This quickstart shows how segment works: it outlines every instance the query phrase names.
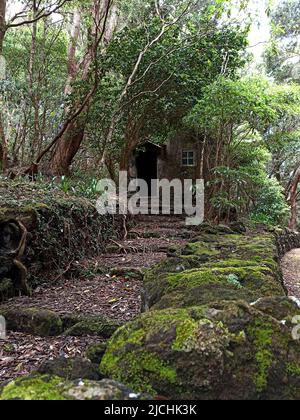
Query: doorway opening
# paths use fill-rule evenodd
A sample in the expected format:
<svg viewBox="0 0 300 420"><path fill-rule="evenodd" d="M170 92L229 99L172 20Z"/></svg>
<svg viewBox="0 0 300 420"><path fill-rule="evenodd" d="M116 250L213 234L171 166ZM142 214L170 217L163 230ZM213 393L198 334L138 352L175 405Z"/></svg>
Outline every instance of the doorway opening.
<svg viewBox="0 0 300 420"><path fill-rule="evenodd" d="M136 160L137 178L145 180L148 186L149 196L151 195L151 181L158 179L158 158L161 152L161 148L153 143L147 142L143 148L143 150L138 151L136 156Z"/></svg>

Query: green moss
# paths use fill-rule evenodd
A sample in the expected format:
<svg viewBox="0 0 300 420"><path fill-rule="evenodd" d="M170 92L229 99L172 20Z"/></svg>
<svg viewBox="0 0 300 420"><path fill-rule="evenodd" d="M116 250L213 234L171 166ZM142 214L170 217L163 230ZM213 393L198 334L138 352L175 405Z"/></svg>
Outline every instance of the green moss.
<svg viewBox="0 0 300 420"><path fill-rule="evenodd" d="M215 256L220 254L220 251L215 249L214 247L210 246L206 243L202 242L197 242L195 243L191 243L186 246L182 251L182 255L187 255L185 256L194 255L200 255Z"/></svg>
<svg viewBox="0 0 300 420"><path fill-rule="evenodd" d="M219 279L218 281L217 275L213 274L211 270L201 271L197 269L185 271L181 273L176 274L172 274L167 277L167 279L169 286L166 292L168 292L178 287L183 288L189 288L191 289L198 286L205 284L213 284L219 281L220 282L223 280Z"/></svg>
<svg viewBox="0 0 300 420"><path fill-rule="evenodd" d="M252 338L256 351L255 357L258 367L254 377L254 381L256 388L258 392L263 392L267 388L268 384L269 373L273 363L274 359L274 355L272 350L274 330L271 324L270 325L257 321L254 326L249 329L250 337Z"/></svg>
<svg viewBox="0 0 300 420"><path fill-rule="evenodd" d="M241 285L257 290L258 284L262 287L267 284L267 278L268 274L272 278L272 271L266 267L256 266L233 267L229 266L224 267L221 265L220 267L204 268L189 270L176 274L168 274L167 279L169 286L165 292L169 292L177 287L184 288L192 288L207 284L205 285L214 284L221 284L225 285L231 283L228 282L229 276L234 276L239 279Z"/></svg>
<svg viewBox="0 0 300 420"><path fill-rule="evenodd" d="M100 364L100 372L131 387L135 391L141 391L148 392L152 395L156 394L153 386L153 382L160 382L171 385L176 384L177 376L176 369L168 362L160 358L159 354L154 351L146 351L146 342L151 341L155 337L162 337L174 328L174 337L173 344L176 349L183 351L187 350L188 342L193 333L196 329L200 319L204 316L205 307L201 308L195 308L188 310L179 310L171 309L164 311L155 311L143 315L137 320L120 328L114 335L108 344L107 350ZM188 326L188 333L185 332Z"/></svg>
<svg viewBox="0 0 300 420"><path fill-rule="evenodd" d="M267 350L261 350L263 351L258 351L256 354L256 360L259 366L258 373L255 375L254 382L259 393L263 391L267 388L268 384L268 379L269 371L272 365L273 361L273 354L271 351Z"/></svg>
<svg viewBox="0 0 300 420"><path fill-rule="evenodd" d="M271 258L267 258L255 256L250 259L246 259L242 257L236 258L227 258L219 261L211 262L203 264L203 267L222 268L235 268L256 267L265 268L274 270L278 270L278 264L275 260Z"/></svg>
<svg viewBox="0 0 300 420"><path fill-rule="evenodd" d="M176 370L165 362L162 361L156 354L145 351L129 352L122 357L122 364L127 367L125 370L117 368L120 358L113 355L111 349L103 357L100 367L101 372L110 376L115 380L125 383L137 392L148 392L154 396L156 392L151 384L151 377L172 384L176 384L177 375Z"/></svg>
<svg viewBox="0 0 300 420"><path fill-rule="evenodd" d="M134 344L142 344L143 339L145 335L145 331L142 329L136 331L131 334L128 340L129 343Z"/></svg>
<svg viewBox="0 0 300 420"><path fill-rule="evenodd" d="M38 377L34 377L31 379L19 379L11 383L4 388L0 396L0 400L16 400L14 399L23 400L67 400L62 394L59 389L59 387L62 382L61 378L44 376L40 376Z"/></svg>
<svg viewBox="0 0 300 420"><path fill-rule="evenodd" d="M199 325L198 323L193 320L189 319L187 319L181 323L177 326L176 333L176 339L172 345L172 349L175 351L190 351L191 346L195 340L195 336L197 332Z"/></svg>
<svg viewBox="0 0 300 420"><path fill-rule="evenodd" d="M292 376L295 377L300 377L300 365L295 363L288 363L286 369L287 373Z"/></svg>
<svg viewBox="0 0 300 420"><path fill-rule="evenodd" d="M101 344L97 344L89 346L86 351L86 358L90 360L91 362L99 365L104 355L107 348L107 344L105 343L99 343Z"/></svg>
<svg viewBox="0 0 300 420"><path fill-rule="evenodd" d="M132 360L130 365L135 367L135 378L138 378L136 385L142 385L141 391L144 387L144 379L145 381L144 372L152 374L162 380L167 381L171 384L176 384L177 375L176 370L163 361L161 361L157 355L146 352L139 353L138 361ZM155 392L149 383L146 388L146 391L153 393ZM135 385L136 384L132 383L133 389L135 389ZM140 383L140 379L142 380Z"/></svg>

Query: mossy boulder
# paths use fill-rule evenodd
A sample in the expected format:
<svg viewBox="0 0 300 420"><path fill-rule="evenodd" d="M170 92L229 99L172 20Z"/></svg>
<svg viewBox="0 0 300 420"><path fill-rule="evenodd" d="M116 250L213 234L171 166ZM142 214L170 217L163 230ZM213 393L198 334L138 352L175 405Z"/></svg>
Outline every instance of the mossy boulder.
<svg viewBox="0 0 300 420"><path fill-rule="evenodd" d="M126 384L134 389L175 399L218 400L244 399L248 400L267 399L300 399L300 371L294 367L300 366L300 344L292 339L291 330L274 318L242 302L221 302L209 305L184 309L170 309L162 311L151 311L118 330L109 342L107 351L102 360L100 367L101 373Z"/></svg>
<svg viewBox="0 0 300 420"><path fill-rule="evenodd" d="M229 226L225 225L214 225L207 222L203 222L198 228L198 229L203 235L204 233L216 235L229 234L234 234L234 232Z"/></svg>
<svg viewBox="0 0 300 420"><path fill-rule="evenodd" d="M45 375L36 375L18 379L4 387L0 393L0 400L42 400L44 401L73 400L136 400L150 398L145 395L136 394L123 385L110 380L94 381L85 380L75 381L67 381L55 376Z"/></svg>
<svg viewBox="0 0 300 420"><path fill-rule="evenodd" d="M92 336L99 336L105 338L110 338L113 334L120 326L120 324L103 316L95 316L83 315L78 317L76 322L74 318L74 324L67 329L64 333L64 335L77 337L89 335Z"/></svg>
<svg viewBox="0 0 300 420"><path fill-rule="evenodd" d="M54 312L39 308L24 308L19 307L15 308L0 308L0 314L5 317L7 324L7 329L13 331L34 335L46 337L49 336L56 336L61 334L63 329L63 324L61 318Z"/></svg>
<svg viewBox="0 0 300 420"><path fill-rule="evenodd" d="M56 359L46 361L38 368L38 373L42 375L46 375L46 374L62 378L69 380L84 379L93 380L97 380L101 379L97 365L94 365L91 361L84 359L79 358L71 359L61 357Z"/></svg>
<svg viewBox="0 0 300 420"><path fill-rule="evenodd" d="M110 269L109 273L111 277L122 277L129 281L134 279L139 280L143 280L143 271L142 269L133 267L134 268L127 268L118 267Z"/></svg>
<svg viewBox="0 0 300 420"><path fill-rule="evenodd" d="M86 314L78 315L61 315L53 311L37 307L24 307L18 306L16 307L4 305L0 309L0 313L6 320L8 330L18 332L45 337L62 335L67 336L79 337L86 336L97 336L106 339L110 338L116 330L120 327L121 324L104 316L99 316Z"/></svg>

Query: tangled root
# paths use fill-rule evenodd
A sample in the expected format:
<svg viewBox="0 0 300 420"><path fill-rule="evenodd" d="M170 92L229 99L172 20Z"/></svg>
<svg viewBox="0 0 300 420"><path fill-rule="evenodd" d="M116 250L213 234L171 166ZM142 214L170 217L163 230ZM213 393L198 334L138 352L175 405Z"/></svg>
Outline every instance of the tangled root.
<svg viewBox="0 0 300 420"><path fill-rule="evenodd" d="M1 260L0 281L4 279L11 279L15 293L30 295L31 293L30 288L27 282L27 275L28 273L26 268L21 261L25 251L27 238L27 230L23 224L20 221L13 219L0 223L0 254Z"/></svg>

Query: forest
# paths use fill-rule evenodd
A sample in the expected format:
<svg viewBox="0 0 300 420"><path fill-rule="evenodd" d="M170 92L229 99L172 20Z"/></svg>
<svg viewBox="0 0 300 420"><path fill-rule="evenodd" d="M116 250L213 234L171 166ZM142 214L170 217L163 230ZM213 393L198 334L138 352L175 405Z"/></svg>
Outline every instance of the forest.
<svg viewBox="0 0 300 420"><path fill-rule="evenodd" d="M2 68L1 84L0 161L3 175L10 177L29 175L39 179L53 179L65 189L72 188L82 194L92 194L96 180L108 176L114 179L119 169L128 170L131 153L149 139L158 144L164 143L181 130L187 131L197 142L201 157L198 176L205 179L207 190L207 216L210 220L233 211L241 217L251 217L256 221L277 224L288 222L292 230L297 227L300 173L299 162L299 44L298 3L288 1L266 11L270 17L271 37L264 43L263 62L256 64L249 41L249 32L256 16L244 1L167 1L162 3L151 1L67 1L58 2L26 1L17 9L13 1L1 1L0 48Z"/></svg>
<svg viewBox="0 0 300 420"><path fill-rule="evenodd" d="M300 0L0 0L0 399L31 399L165 400L300 399L300 346L294 328L300 304ZM95 202L103 192L100 180L118 181L121 170L134 178L189 178L204 180L204 223L200 226L186 226L181 218L170 214L143 216L97 214Z"/></svg>

